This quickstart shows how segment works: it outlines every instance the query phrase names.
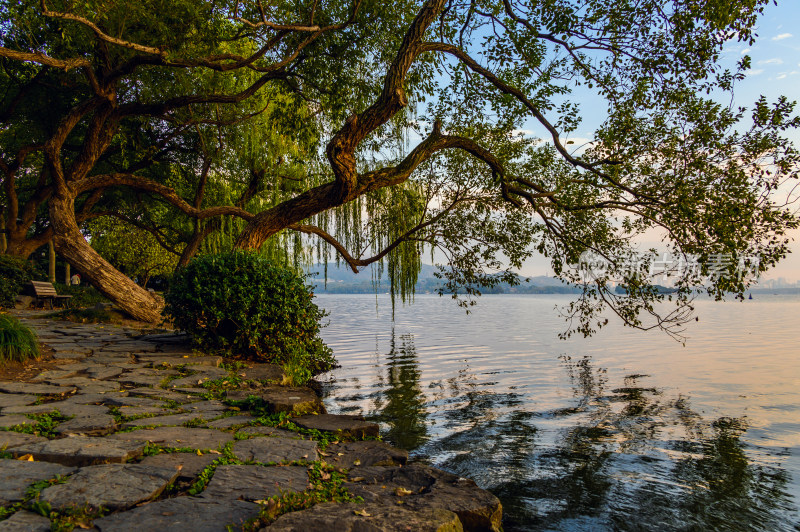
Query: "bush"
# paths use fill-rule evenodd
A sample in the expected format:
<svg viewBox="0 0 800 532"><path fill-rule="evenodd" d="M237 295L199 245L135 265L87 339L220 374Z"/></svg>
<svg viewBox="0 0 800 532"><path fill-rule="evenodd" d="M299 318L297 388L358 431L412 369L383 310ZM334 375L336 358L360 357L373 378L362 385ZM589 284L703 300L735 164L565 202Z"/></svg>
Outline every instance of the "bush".
<svg viewBox="0 0 800 532"><path fill-rule="evenodd" d="M4 307L9 308L14 306L15 298L22 290L25 284L34 279L41 278L36 266L22 258L5 255L0 255L0 307Z"/></svg>
<svg viewBox="0 0 800 532"><path fill-rule="evenodd" d="M292 271L274 265L262 256L249 252L232 252L196 258L186 267L176 272L165 297L166 302L165 313L172 319L175 326L189 333L201 348L227 351L236 356L279 364L294 363L301 359L308 369L315 374L331 369L335 364L332 353L319 336L320 320L326 314L312 302L313 296L303 278Z"/></svg>
<svg viewBox="0 0 800 532"><path fill-rule="evenodd" d="M31 329L23 324L16 318L8 315L0 314L0 362L16 361L20 362L29 358L38 358L40 354L36 335Z"/></svg>

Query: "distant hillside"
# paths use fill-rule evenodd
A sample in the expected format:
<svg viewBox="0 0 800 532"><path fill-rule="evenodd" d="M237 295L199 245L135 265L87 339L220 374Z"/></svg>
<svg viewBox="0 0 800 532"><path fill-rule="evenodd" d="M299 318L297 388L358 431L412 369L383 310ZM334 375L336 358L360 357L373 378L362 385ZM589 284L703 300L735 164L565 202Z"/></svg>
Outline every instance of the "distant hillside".
<svg viewBox="0 0 800 532"><path fill-rule="evenodd" d="M367 269L358 274L354 274L349 268L343 265L337 267L335 263L328 263L327 274L327 284L324 264L319 264L308 268L307 272L311 275L309 280L314 284L316 293L373 293L375 289L372 282L371 271ZM511 286L505 283L492 288L480 288L481 292L487 294L500 294L505 293L528 294L559 293L579 293L581 289L567 285L558 279L545 276L530 277L527 283L524 277L520 277L520 285ZM437 271L436 266L424 264L421 269L416 287L416 293L436 293L442 284L441 280L436 278L433 273ZM389 287L389 279L385 276L380 283L380 291L386 291Z"/></svg>

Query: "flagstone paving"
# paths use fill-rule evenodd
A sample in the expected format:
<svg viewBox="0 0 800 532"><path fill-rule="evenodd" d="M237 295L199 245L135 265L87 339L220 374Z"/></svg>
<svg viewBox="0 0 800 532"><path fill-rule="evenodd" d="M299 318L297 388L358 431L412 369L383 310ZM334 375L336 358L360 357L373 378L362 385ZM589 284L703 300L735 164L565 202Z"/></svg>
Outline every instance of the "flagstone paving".
<svg viewBox="0 0 800 532"><path fill-rule="evenodd" d="M79 526L101 531L222 531L247 525L249 530L277 531L326 529L390 531L400 530L461 531L499 530L502 511L498 499L469 481L424 465L407 463L408 453L376 440L379 426L356 416L328 415L314 390L280 386L283 376L279 367L267 364L223 366L223 358L195 353L183 335L173 333L145 334L131 328L50 321L25 312L23 318L58 362L24 382L0 382L0 532L60 529ZM345 474L343 488L366 502L325 503L275 518L263 518L280 506L275 498L295 496L309 498L323 488L322 482L335 474Z"/></svg>

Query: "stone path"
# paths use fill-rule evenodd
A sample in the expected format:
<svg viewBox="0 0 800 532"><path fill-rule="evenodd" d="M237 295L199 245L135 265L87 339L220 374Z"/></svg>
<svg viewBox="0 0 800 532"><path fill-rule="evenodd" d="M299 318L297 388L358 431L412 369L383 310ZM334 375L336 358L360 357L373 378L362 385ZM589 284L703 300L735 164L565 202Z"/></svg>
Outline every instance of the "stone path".
<svg viewBox="0 0 800 532"><path fill-rule="evenodd" d="M337 531L462 531L500 530L502 510L498 499L468 480L419 464L407 464L408 453L375 440L379 427L358 417L328 415L313 389L280 387L281 368L267 364L250 364L246 367L225 366L220 357L195 354L179 334L144 335L133 329L99 325L80 325L29 317L25 319L61 363L27 382L0 382L0 531L69 530L72 526L102 531L225 531L229 525L235 530L304 531L323 527ZM324 502L294 512L276 511L292 500L310 500L331 488L342 489L361 502Z"/></svg>

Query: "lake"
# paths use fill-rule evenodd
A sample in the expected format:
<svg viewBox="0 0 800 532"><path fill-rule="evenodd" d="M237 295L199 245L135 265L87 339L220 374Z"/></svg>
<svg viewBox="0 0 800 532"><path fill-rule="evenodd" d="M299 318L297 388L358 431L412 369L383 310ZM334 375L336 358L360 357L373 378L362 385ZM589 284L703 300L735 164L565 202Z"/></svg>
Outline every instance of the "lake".
<svg viewBox="0 0 800 532"><path fill-rule="evenodd" d="M567 326L554 308L570 301L571 295L484 295L468 315L449 298L420 294L412 305L396 307L394 321L388 295L317 295L317 304L331 312L323 335L343 367L323 376L326 408L332 413L359 413L380 423L385 441L411 451L414 458L473 480L499 497L503 504L505 530L800 530L800 299L796 296L760 296L745 302L700 302L696 305L699 322L689 324L685 347L663 333L638 331L613 323L592 338L557 339Z"/></svg>

